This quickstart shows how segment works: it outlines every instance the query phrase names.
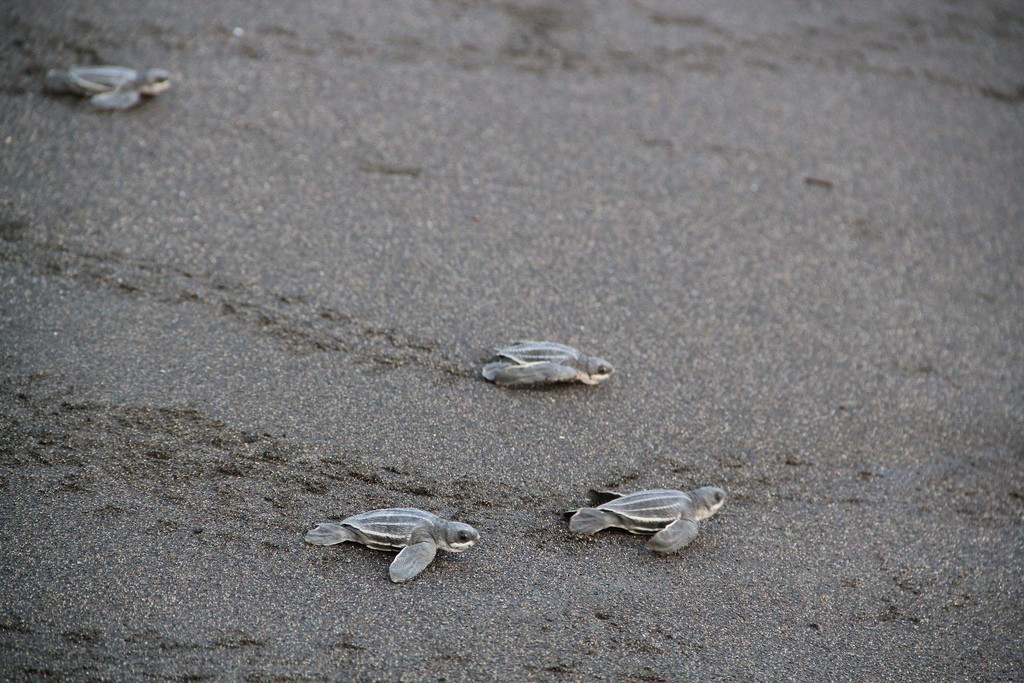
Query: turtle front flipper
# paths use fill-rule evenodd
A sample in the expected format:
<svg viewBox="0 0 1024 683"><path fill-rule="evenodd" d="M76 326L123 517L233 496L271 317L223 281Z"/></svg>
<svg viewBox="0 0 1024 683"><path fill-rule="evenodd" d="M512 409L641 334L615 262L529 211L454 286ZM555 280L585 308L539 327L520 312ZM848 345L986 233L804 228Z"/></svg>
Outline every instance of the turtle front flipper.
<svg viewBox="0 0 1024 683"><path fill-rule="evenodd" d="M483 376L499 385L506 386L525 385L569 381L577 378L577 369L562 364L548 361L523 364L517 364L498 361L485 365Z"/></svg>
<svg viewBox="0 0 1024 683"><path fill-rule="evenodd" d="M396 583L404 583L414 578L426 568L433 560L437 551L437 545L433 538L428 536L425 540L413 543L405 547L398 555L390 566L389 573L391 580Z"/></svg>
<svg viewBox="0 0 1024 683"><path fill-rule="evenodd" d="M304 539L309 544L324 546L337 544L348 541L357 541L358 539L353 530L340 524L332 523L321 523L305 534Z"/></svg>
<svg viewBox="0 0 1024 683"><path fill-rule="evenodd" d="M667 554L675 552L690 544L698 535L698 526L695 520L688 518L683 518L672 523L657 533L647 542L646 547L650 550L662 554Z"/></svg>
<svg viewBox="0 0 1024 683"><path fill-rule="evenodd" d="M127 89L123 90L114 90L110 92L97 94L90 98L90 104L98 109L109 110L123 110L131 108L140 102L141 96L137 90L133 89Z"/></svg>

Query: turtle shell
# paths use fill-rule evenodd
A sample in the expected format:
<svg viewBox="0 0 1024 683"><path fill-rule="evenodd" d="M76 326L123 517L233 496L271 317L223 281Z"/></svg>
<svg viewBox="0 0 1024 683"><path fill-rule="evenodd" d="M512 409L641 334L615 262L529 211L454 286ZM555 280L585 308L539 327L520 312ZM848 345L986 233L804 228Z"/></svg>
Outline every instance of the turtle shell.
<svg viewBox="0 0 1024 683"><path fill-rule="evenodd" d="M573 347L553 342L535 341L523 341L498 350L498 355L519 363L550 362L572 364L579 360L581 352Z"/></svg>
<svg viewBox="0 0 1024 683"><path fill-rule="evenodd" d="M441 520L438 516L422 510L411 508L392 508L369 511L352 516L343 520L340 524L353 529L360 533L363 541L368 547L379 550L399 550L407 546L413 531L424 526L434 529Z"/></svg>
<svg viewBox="0 0 1024 683"><path fill-rule="evenodd" d="M139 77L139 72L131 68L115 66L98 66L96 67L74 67L67 71L67 79L72 86L84 93L95 94L101 93L132 85Z"/></svg>
<svg viewBox="0 0 1024 683"><path fill-rule="evenodd" d="M604 497L607 502L603 502L596 507L600 510L611 513L623 520L625 528L634 533L655 533L682 517L692 515L692 502L688 494L675 490L650 490L623 495L607 500L612 494L608 492L594 492L595 496Z"/></svg>

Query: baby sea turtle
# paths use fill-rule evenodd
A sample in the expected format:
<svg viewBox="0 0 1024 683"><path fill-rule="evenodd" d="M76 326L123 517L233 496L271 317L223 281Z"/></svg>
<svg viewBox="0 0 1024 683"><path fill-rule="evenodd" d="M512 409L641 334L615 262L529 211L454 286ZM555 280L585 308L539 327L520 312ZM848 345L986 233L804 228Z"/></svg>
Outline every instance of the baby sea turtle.
<svg viewBox="0 0 1024 683"><path fill-rule="evenodd" d="M502 386L541 384L576 380L592 386L608 379L613 371L612 365L599 357L587 355L570 346L546 341L523 341L495 351L497 358L483 367L482 373L484 378Z"/></svg>
<svg viewBox="0 0 1024 683"><path fill-rule="evenodd" d="M445 520L431 513L411 508L391 508L374 510L349 517L338 523L320 523L305 535L305 541L315 545L331 545L349 541L363 544L374 549L388 551L400 551L390 567L390 579L399 584L413 579L431 563L439 547L447 551L456 553L464 551L474 545L479 539L479 533L473 527L463 523Z"/></svg>
<svg viewBox="0 0 1024 683"><path fill-rule="evenodd" d="M96 66L86 67L76 66L66 70L56 69L48 71L45 80L46 89L52 92L74 94L90 98L90 103L97 108L108 110L124 110L137 105L141 100L141 95L154 96L170 88L171 73L160 69L148 69L140 71L120 66Z"/></svg>
<svg viewBox="0 0 1024 683"><path fill-rule="evenodd" d="M686 492L671 490L654 490L623 494L607 491L589 490L588 499L597 507L586 507L564 513L569 520L570 531L580 534L591 534L609 527L618 527L634 534L653 535L645 547L662 555L678 551L693 541L698 535L698 521L709 518L716 513L725 501L725 491L714 487L705 487Z"/></svg>

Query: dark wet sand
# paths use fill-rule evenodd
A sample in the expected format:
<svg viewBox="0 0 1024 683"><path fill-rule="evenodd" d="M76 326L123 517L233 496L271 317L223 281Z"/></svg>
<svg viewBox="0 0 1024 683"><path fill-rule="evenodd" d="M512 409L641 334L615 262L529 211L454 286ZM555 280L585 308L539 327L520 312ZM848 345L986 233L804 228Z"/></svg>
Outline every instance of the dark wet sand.
<svg viewBox="0 0 1024 683"><path fill-rule="evenodd" d="M752 10L749 3L335 2L3 3L0 72L0 678L15 680L483 681L872 680L1022 680L1024 672L1024 11L1017 2L772 3ZM580 504L587 488L689 487L723 485L732 497L692 546L676 557L655 558L628 534L571 538L557 512ZM471 553L444 555L406 587L387 581L389 556L357 547L311 548L301 537L314 522L389 505L424 507L476 525L484 538ZM606 356L619 370L606 386L504 391L477 379L478 361L491 345L525 337L554 338ZM173 90L126 114L97 114L80 101L39 92L47 67L100 62L161 66L179 75Z"/></svg>

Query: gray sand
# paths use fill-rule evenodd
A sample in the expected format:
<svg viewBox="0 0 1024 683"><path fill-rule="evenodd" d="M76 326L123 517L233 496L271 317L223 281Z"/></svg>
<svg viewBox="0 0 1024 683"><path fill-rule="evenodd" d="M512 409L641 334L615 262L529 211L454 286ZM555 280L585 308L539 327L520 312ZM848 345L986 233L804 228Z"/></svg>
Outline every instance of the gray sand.
<svg viewBox="0 0 1024 683"><path fill-rule="evenodd" d="M1024 679L1024 10L1015 2L749 3L608 2L190 3L115 0L105 3L3 3L0 10L0 676L16 680L605 680L609 681ZM659 559L626 533L572 538L558 512L581 504L587 488L691 487L722 485L732 497L682 554ZM465 555L443 554L412 584L387 581L388 555L353 546L312 548L301 537L314 523L379 506L418 506L476 525L484 539ZM606 356L618 373L601 386L504 391L476 377L489 346L541 336ZM167 67L178 77L172 90L127 113L99 114L79 99L41 94L44 71L78 62Z"/></svg>

